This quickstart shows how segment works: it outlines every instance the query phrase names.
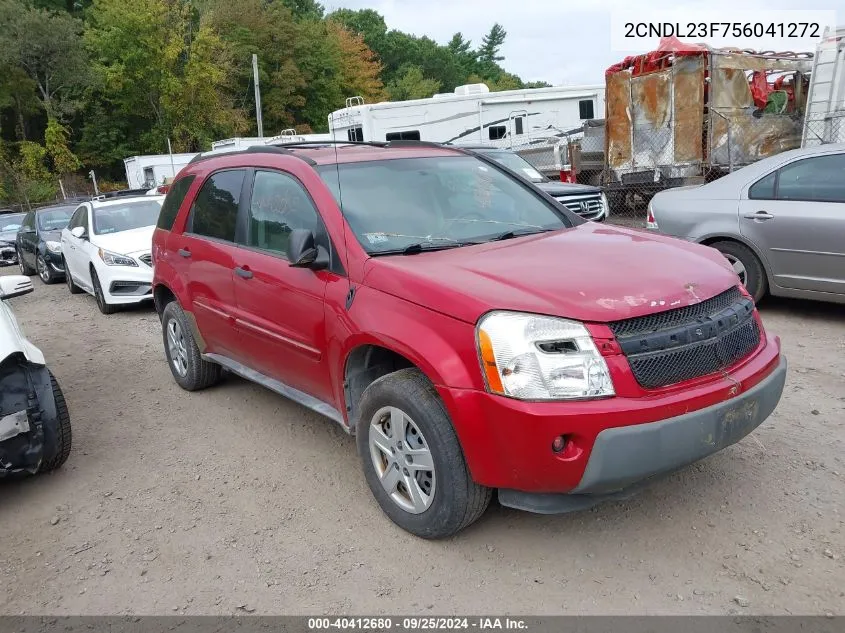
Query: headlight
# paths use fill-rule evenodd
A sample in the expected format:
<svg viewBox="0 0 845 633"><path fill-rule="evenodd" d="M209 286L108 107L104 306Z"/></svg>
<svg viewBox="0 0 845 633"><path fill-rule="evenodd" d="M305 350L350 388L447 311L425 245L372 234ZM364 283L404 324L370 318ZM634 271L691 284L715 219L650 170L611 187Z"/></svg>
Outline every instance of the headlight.
<svg viewBox="0 0 845 633"><path fill-rule="evenodd" d="M487 387L490 392L525 400L554 400L595 398L615 395L613 384L605 361L584 325L577 321L524 313L497 311L485 315L479 323L477 330L477 344Z"/></svg>
<svg viewBox="0 0 845 633"><path fill-rule="evenodd" d="M57 254L62 252L61 247L61 243L56 241L45 241L45 245L48 251L52 253Z"/></svg>
<svg viewBox="0 0 845 633"><path fill-rule="evenodd" d="M106 265L113 266L137 266L137 263L131 258L110 252L100 248L98 251L99 256Z"/></svg>
<svg viewBox="0 0 845 633"><path fill-rule="evenodd" d="M604 212L604 217L608 219L610 212L609 202L605 193L601 193L601 200Z"/></svg>

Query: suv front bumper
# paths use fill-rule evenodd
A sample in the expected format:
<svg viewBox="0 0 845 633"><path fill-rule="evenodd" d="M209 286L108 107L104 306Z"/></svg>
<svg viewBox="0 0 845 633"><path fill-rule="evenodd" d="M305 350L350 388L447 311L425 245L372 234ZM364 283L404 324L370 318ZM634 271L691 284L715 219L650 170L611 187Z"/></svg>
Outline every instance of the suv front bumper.
<svg viewBox="0 0 845 633"><path fill-rule="evenodd" d="M615 397L601 400L562 402L525 402L473 390L438 389L453 419L473 478L482 485L498 488L501 504L537 512L556 513L584 508L610 497L631 493L631 488L656 476L677 470L739 441L758 426L774 411L783 391L787 365L777 338L769 336L762 348L736 366L727 375L680 390L671 390L646 398ZM567 437L567 448L559 454L552 451L552 443L559 434Z"/></svg>

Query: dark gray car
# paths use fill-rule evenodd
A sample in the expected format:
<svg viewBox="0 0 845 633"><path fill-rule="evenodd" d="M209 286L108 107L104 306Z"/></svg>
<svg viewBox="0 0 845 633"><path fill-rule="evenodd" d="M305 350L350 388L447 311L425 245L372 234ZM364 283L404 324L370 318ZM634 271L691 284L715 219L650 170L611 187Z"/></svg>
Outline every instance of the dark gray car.
<svg viewBox="0 0 845 633"><path fill-rule="evenodd" d="M571 211L587 219L600 222L605 220L609 214L609 208L607 200L600 188L592 186L551 180L539 172L531 163L512 151L500 148L487 146L464 146L465 148L487 156L524 178L535 184L539 188L557 200Z"/></svg>
<svg viewBox="0 0 845 633"><path fill-rule="evenodd" d="M712 246L725 255L750 293L758 300L766 294L845 303L845 144L832 144L789 151L760 161L705 185L672 189L657 194L649 205L647 228L669 235Z"/></svg>

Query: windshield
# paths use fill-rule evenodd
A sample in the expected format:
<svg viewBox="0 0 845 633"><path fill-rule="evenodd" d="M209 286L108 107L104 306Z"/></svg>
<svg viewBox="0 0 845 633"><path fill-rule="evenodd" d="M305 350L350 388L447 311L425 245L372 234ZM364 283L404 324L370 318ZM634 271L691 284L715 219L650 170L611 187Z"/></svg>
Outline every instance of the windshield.
<svg viewBox="0 0 845 633"><path fill-rule="evenodd" d="M515 153L504 151L488 151L482 153L523 177L535 183L544 182L546 179L533 165L523 158Z"/></svg>
<svg viewBox="0 0 845 633"><path fill-rule="evenodd" d="M66 208L62 208L40 211L36 213L39 227L42 231L46 231L59 230L65 228L69 222L74 209L71 206Z"/></svg>
<svg viewBox="0 0 845 633"><path fill-rule="evenodd" d="M14 232L18 231L26 215L24 212L20 214L12 214L0 216L0 233Z"/></svg>
<svg viewBox="0 0 845 633"><path fill-rule="evenodd" d="M569 220L518 180L472 156L454 156L399 159L322 166L317 170L338 201L341 197L344 216L361 244L371 254L401 251L414 243L439 247L491 240L512 232L516 235L570 227ZM338 185L338 172L340 180L340 196Z"/></svg>
<svg viewBox="0 0 845 633"><path fill-rule="evenodd" d="M99 235L108 234L146 227L154 226L157 222L162 204L162 200L144 200L106 206L95 208L93 214L93 233Z"/></svg>

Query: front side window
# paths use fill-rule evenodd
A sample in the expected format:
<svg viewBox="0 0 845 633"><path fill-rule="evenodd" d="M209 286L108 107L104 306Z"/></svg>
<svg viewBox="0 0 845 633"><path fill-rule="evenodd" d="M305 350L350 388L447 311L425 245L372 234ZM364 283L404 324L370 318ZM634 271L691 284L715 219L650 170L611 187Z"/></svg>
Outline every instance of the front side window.
<svg viewBox="0 0 845 633"><path fill-rule="evenodd" d="M191 210L190 232L197 235L233 242L235 238L238 211L245 174L244 170L229 170L216 173L209 177L198 193Z"/></svg>
<svg viewBox="0 0 845 633"><path fill-rule="evenodd" d="M61 230L67 226L73 213L73 209L69 207L67 208L62 208L38 211L37 216L37 221L40 230L45 231Z"/></svg>
<svg viewBox="0 0 845 633"><path fill-rule="evenodd" d="M777 195L778 200L788 200L826 202L845 202L845 154L833 154L803 159L782 167L778 172Z"/></svg>
<svg viewBox="0 0 845 633"><path fill-rule="evenodd" d="M93 232L98 235L109 234L147 227L155 226L161 209L161 201L153 199L141 201L136 201L99 207L95 207L93 211Z"/></svg>
<svg viewBox="0 0 845 633"><path fill-rule="evenodd" d="M77 227L82 226L86 226L87 222L83 221L86 216L87 212L87 208L83 205L78 208L74 213L69 223L67 228L71 230Z"/></svg>
<svg viewBox="0 0 845 633"><path fill-rule="evenodd" d="M319 221L317 212L311 199L301 184L291 176L278 172L258 171L255 175L250 207L249 227L247 241L248 246L271 252L286 257L290 233L295 229L305 229L316 231Z"/></svg>
<svg viewBox="0 0 845 633"><path fill-rule="evenodd" d="M572 225L568 217L533 191L530 185L472 155L398 159L321 166L318 171L338 202L347 221L365 250L372 254L397 252L417 243L425 248L458 246L515 235L561 229Z"/></svg>

